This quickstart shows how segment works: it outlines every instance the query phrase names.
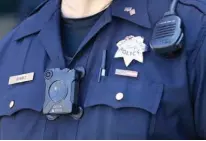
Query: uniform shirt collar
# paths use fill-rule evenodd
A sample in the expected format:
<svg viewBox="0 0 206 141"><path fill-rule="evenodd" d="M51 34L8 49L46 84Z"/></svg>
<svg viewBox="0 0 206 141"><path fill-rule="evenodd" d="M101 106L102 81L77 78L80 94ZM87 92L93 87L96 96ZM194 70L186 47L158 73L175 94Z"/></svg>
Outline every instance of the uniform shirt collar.
<svg viewBox="0 0 206 141"><path fill-rule="evenodd" d="M146 28L151 28L151 24L148 12L148 0L115 0L112 2L111 9L111 15L109 16L120 18ZM60 12L60 0L48 0L48 2L43 4L44 5L41 9L41 5L36 11L40 11L36 13L35 13L23 22L22 23L19 27L18 31L15 36L15 40L21 39L22 38L33 34L38 32L44 28L49 20L50 20L56 11L59 10ZM135 10L135 14L131 15L129 11L126 11L127 8L131 8Z"/></svg>
<svg viewBox="0 0 206 141"><path fill-rule="evenodd" d="M17 30L17 34L15 36L15 40L18 40L27 36L34 34L38 32L44 28L48 22L56 12L59 8L60 3L59 0L47 0L47 1L43 3L35 10L33 11L37 11L35 13L23 21L19 26Z"/></svg>
<svg viewBox="0 0 206 141"><path fill-rule="evenodd" d="M125 20L129 21L146 28L150 28L152 27L149 16L148 7L148 0L114 0L112 4L112 15L116 17L118 17ZM131 9L136 12L132 16L129 11L127 11Z"/></svg>

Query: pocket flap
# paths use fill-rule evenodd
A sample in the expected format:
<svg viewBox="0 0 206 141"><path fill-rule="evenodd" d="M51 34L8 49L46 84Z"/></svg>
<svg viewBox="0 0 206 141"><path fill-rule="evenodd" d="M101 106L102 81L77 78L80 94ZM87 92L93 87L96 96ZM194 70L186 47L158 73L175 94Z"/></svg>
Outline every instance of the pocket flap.
<svg viewBox="0 0 206 141"><path fill-rule="evenodd" d="M40 81L38 82L35 81L33 82L24 83L12 86L9 86L9 88L2 90L0 96L0 116L9 116L21 110L29 109L40 112L42 110L44 99L44 85L42 82L44 81Z"/></svg>
<svg viewBox="0 0 206 141"><path fill-rule="evenodd" d="M127 83L126 81L122 81L121 78L118 78L113 77L109 78L105 78L101 83L91 82L91 83L85 102L84 106L87 107L102 105L106 105L112 107L116 109L123 108L136 108L145 110L155 115L157 111L160 103L163 92L163 85L161 84L140 82L139 80L133 81L131 82L133 83ZM116 96L119 92L123 94L123 96L122 100L118 100L117 101Z"/></svg>

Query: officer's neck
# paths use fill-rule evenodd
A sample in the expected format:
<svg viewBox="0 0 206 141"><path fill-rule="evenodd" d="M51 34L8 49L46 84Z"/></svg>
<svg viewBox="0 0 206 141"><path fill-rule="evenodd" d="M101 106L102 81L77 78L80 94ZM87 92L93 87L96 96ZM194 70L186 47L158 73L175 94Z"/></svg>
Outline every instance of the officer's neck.
<svg viewBox="0 0 206 141"><path fill-rule="evenodd" d="M62 16L68 18L79 18L88 17L96 14L102 11L108 7L111 4L112 0L62 0L61 9L62 12Z"/></svg>

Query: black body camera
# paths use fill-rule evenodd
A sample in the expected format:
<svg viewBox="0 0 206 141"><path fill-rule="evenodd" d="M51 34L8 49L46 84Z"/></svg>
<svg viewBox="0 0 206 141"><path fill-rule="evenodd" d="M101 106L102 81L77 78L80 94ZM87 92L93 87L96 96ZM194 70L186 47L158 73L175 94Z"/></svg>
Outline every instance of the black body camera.
<svg viewBox="0 0 206 141"><path fill-rule="evenodd" d="M57 117L61 115L70 114L73 118L78 119L83 115L83 110L79 105L78 107L79 89L79 83L81 79L82 78L83 78L85 74L85 70L83 68L73 69L71 70L67 69L63 69L63 70L56 68L58 69L51 69L46 71L45 74L46 89L45 94L45 100L43 109L43 113L51 120L53 120L57 118Z"/></svg>

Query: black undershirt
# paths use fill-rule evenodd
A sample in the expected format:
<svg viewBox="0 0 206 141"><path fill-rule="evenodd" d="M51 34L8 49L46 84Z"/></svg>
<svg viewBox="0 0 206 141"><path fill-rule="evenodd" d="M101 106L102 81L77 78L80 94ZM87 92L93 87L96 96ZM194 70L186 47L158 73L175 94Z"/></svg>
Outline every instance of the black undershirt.
<svg viewBox="0 0 206 141"><path fill-rule="evenodd" d="M62 18L62 27L61 31L62 29L61 35L62 33L62 40L63 52L65 56L65 57L69 58L73 58L77 51L81 43L87 35L93 26L97 21L101 15L103 13L101 12L97 14L89 17L78 19Z"/></svg>

